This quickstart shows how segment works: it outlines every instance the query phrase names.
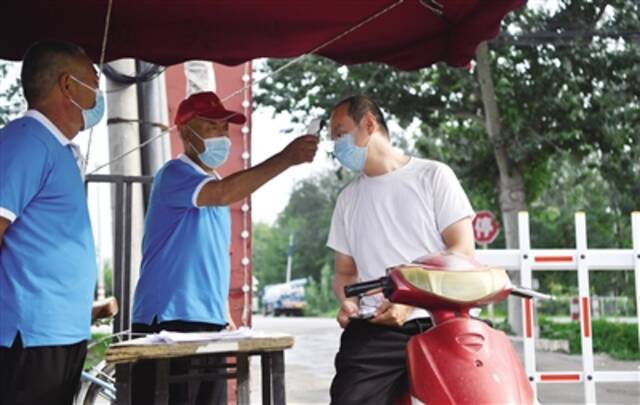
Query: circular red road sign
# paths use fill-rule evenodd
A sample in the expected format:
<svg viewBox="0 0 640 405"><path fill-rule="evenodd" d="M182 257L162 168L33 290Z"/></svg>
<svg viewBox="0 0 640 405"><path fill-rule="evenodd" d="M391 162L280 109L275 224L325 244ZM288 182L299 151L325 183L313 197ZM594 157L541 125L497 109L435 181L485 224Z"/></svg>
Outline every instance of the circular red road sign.
<svg viewBox="0 0 640 405"><path fill-rule="evenodd" d="M489 211L483 210L477 212L472 221L475 241L480 244L490 244L495 240L499 232L499 225L494 215Z"/></svg>

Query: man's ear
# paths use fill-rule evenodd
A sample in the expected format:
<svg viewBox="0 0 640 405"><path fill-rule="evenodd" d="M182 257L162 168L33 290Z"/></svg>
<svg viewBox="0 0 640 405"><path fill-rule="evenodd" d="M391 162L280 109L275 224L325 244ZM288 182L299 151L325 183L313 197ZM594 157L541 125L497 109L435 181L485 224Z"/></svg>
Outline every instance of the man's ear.
<svg viewBox="0 0 640 405"><path fill-rule="evenodd" d="M58 79L57 84L61 92L65 97L70 98L70 90L69 83L71 80L70 74L66 72L60 75Z"/></svg>
<svg viewBox="0 0 640 405"><path fill-rule="evenodd" d="M374 115L370 112L366 112L364 117L365 123L364 121L365 128L368 134L371 135L374 133L378 126L377 120L376 120Z"/></svg>
<svg viewBox="0 0 640 405"><path fill-rule="evenodd" d="M178 135L180 139L184 142L188 141L186 131L187 133L187 129L184 127L186 126L179 126L178 129Z"/></svg>

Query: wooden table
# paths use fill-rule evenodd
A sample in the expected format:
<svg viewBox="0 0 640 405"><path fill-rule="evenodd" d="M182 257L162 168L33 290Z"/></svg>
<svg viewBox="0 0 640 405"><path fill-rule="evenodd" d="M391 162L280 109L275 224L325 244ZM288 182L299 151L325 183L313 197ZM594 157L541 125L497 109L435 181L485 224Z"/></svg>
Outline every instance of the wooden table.
<svg viewBox="0 0 640 405"><path fill-rule="evenodd" d="M284 350L292 347L294 342L293 337L289 335L260 333L253 336L239 338L231 340L215 340L172 344L160 343L141 345L135 344L135 340L111 345L105 354L105 360L116 366L117 405L131 405L131 372L133 363L139 360L153 360L156 364L155 405L168 405L170 383L208 380L224 378L237 380L237 402L242 405L250 403L249 372L249 356L259 355L261 359L262 381L262 404L284 405L286 401L285 397ZM224 371L215 373L192 370L186 375L169 375L169 361L173 358L200 358L205 361L212 358L236 358L236 363L224 363Z"/></svg>

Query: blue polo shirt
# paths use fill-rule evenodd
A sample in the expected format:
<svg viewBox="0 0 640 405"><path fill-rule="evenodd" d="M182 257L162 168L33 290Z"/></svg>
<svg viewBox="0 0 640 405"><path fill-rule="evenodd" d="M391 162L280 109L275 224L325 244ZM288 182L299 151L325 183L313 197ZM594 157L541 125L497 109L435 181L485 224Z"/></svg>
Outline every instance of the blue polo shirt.
<svg viewBox="0 0 640 405"><path fill-rule="evenodd" d="M133 308L133 322L151 324L154 318L159 322L177 320L209 323L223 325L227 323L227 303L230 279L230 217L229 208L225 206L197 207L196 202L198 193L205 184L211 181L217 181L219 177L209 175L184 154L177 159L167 162L157 173L154 179L149 205L145 221L145 229L142 248L143 252L140 276L136 289Z"/></svg>
<svg viewBox="0 0 640 405"><path fill-rule="evenodd" d="M73 344L90 338L91 310L96 278L96 257L83 180L74 151L74 147L52 122L36 110L29 110L22 118L12 121L0 130L0 216L12 221L4 235L0 253L0 346L10 347L19 332L25 347Z"/></svg>

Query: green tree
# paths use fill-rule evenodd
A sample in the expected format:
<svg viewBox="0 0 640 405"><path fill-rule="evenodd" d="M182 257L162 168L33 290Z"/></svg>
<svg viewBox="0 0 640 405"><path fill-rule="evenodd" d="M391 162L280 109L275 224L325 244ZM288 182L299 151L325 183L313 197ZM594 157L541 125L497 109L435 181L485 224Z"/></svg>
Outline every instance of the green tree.
<svg viewBox="0 0 640 405"><path fill-rule="evenodd" d="M333 264L333 252L326 247L331 218L337 196L344 182L332 172L326 172L304 180L297 184L292 192L288 203L284 210L280 213L276 222L276 228L286 239L290 234L294 234L294 240L292 262L292 278L310 277L319 282L322 267L326 264Z"/></svg>
<svg viewBox="0 0 640 405"><path fill-rule="evenodd" d="M285 281L286 256L287 242L286 235L275 228L263 223L258 223L253 225L253 267L254 275L258 278L261 288L269 284L280 283Z"/></svg>
<svg viewBox="0 0 640 405"><path fill-rule="evenodd" d="M517 246L513 216L543 194L552 176L550 163L569 152L576 160L595 155L605 157L596 163L608 181L625 195L637 189L638 165L638 141L639 103L637 86L632 85L640 73L638 45L627 40L606 36L586 35L567 43L564 35L574 32L618 32L639 27L638 2L623 0L597 3L565 0L558 2L558 11L528 8L513 15L505 21L504 32L539 32L556 34L563 42L551 37L548 41L528 42L507 37L490 45L490 75L493 79L500 131L488 137L486 107L475 67L470 71L437 66L414 72L403 72L381 65L337 66L326 58L310 57L280 73L276 78L264 81L256 98L259 105L273 106L278 111L298 111L298 118L313 110L326 110L343 96L358 92L370 93L380 101L389 114L404 127L417 118L421 122L423 136L418 139L417 148L420 155L442 160L452 165L467 186L479 208L491 208L502 212L511 248ZM271 72L280 67L285 61L269 60L264 72ZM627 205L618 204L623 211Z"/></svg>
<svg viewBox="0 0 640 405"><path fill-rule="evenodd" d="M274 225L255 224L253 245L254 257L254 272L262 285L285 282L288 243L289 235L294 234L292 265L292 278L311 278L317 282L321 282L321 269L326 265L333 269L333 252L326 245L332 212L338 193L348 179L339 177L333 172L328 171L303 180L296 185L284 210L280 213Z"/></svg>
<svg viewBox="0 0 640 405"><path fill-rule="evenodd" d="M21 89L21 81L16 77L17 73L16 64L7 62L0 61L0 127L4 126L7 122L17 117L17 114L25 109L25 104Z"/></svg>
<svg viewBox="0 0 640 405"><path fill-rule="evenodd" d="M311 278L309 283L305 289L305 299L307 303L306 315L327 316L335 316L339 307L338 303L332 288L333 270L327 263L321 268L320 280L318 281Z"/></svg>
<svg viewBox="0 0 640 405"><path fill-rule="evenodd" d="M369 93L379 100L388 114L404 127L417 120L421 125L422 136L416 141L418 155L448 162L459 175L475 207L501 211L504 229L497 246L517 247L517 212L551 202L555 197L549 195L552 183L563 194L579 195L562 186L575 186L573 177L557 178L559 169L573 170L558 161L565 161L574 166L586 165L581 183L603 184L608 192L596 211L584 200L574 205L587 210L596 229L608 226L598 221L613 221L615 234L608 232L605 244L610 248L624 240L624 218L639 206L640 184L640 91L636 81L640 74L640 47L637 40L640 23L640 4L632 0L589 2L577 0L559 0L556 9L528 7L507 17L504 23L502 36L478 51L478 63L468 70L436 66L414 72L403 72L381 65L339 66L324 58L310 57L261 83L256 99L259 105L273 106L276 111L294 111L294 117L305 117L310 111L327 110L341 97L355 93ZM563 220L552 224L553 231L567 236L572 234L573 218L562 215ZM553 208L532 211L532 222L553 220ZM270 59L265 66L265 73L273 72L286 62Z"/></svg>

